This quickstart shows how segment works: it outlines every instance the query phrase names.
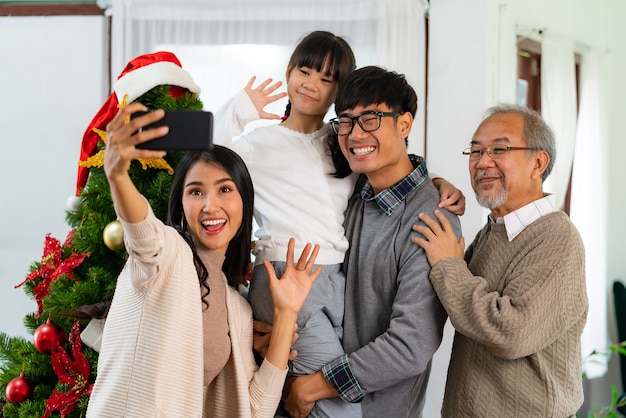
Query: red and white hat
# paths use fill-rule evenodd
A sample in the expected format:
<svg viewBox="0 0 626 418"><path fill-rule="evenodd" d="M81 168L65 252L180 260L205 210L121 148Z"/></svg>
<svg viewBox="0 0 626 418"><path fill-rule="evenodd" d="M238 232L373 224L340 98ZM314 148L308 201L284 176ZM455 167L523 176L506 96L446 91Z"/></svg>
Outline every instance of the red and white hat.
<svg viewBox="0 0 626 418"><path fill-rule="evenodd" d="M200 94L200 88L193 80L190 74L182 68L181 64L173 53L164 51L140 55L129 62L119 76L113 92L95 116L85 131L81 146L80 161L85 161L95 153L100 137L93 131L94 127L105 131L107 125L118 112L118 106L126 94L128 103L132 102L153 88L160 85L169 85L179 87L170 89L170 93L173 97L177 97L188 91L196 94ZM81 190L86 184L90 168L79 166L76 188L76 196L78 196Z"/></svg>

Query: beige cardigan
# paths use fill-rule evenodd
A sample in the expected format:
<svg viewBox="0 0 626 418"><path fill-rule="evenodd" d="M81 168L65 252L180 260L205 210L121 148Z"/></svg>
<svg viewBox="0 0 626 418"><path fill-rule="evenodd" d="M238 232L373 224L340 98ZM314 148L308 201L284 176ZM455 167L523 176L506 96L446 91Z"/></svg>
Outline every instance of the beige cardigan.
<svg viewBox="0 0 626 418"><path fill-rule="evenodd" d="M129 259L120 275L104 330L96 380L87 411L87 417L272 417L280 399L287 370L280 370L266 361L257 369L252 350L252 313L248 304L235 289L228 287L227 304L232 350L226 366L204 393L203 383L203 358L202 309L199 286L190 248L178 233L158 220L150 210L146 220L135 224L123 223Z"/></svg>

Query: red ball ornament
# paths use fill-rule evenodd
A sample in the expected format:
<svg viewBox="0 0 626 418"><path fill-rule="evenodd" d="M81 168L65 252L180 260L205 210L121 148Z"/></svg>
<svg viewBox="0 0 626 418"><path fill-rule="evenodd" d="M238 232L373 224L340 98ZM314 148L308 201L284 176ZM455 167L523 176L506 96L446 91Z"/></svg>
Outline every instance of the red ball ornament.
<svg viewBox="0 0 626 418"><path fill-rule="evenodd" d="M54 324L49 317L45 324L43 324L36 329L34 335L34 344L36 349L43 354L50 354L53 347L57 344L62 344L65 339L65 333L62 328Z"/></svg>
<svg viewBox="0 0 626 418"><path fill-rule="evenodd" d="M32 397L34 386L33 382L29 378L25 377L24 372L21 372L20 376L13 379L7 384L5 393L7 401L13 404L19 404L24 401Z"/></svg>

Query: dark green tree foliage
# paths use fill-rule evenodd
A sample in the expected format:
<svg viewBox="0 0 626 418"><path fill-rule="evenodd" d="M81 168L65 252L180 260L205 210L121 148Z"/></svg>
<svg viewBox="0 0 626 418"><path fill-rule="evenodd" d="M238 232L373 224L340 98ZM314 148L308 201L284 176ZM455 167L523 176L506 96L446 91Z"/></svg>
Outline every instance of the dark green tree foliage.
<svg viewBox="0 0 626 418"><path fill-rule="evenodd" d="M81 209L66 212L66 222L76 232L70 248L63 247L63 260L73 253L89 253L88 257L72 272L78 281L72 280L65 275L52 282L48 296L43 299L43 313L36 319L36 311L24 317L24 325L31 336L49 317L69 335L72 324L78 320L83 330L91 317L102 313L100 307L105 306L112 300L117 278L126 258L125 250L113 251L103 243L103 229L116 218L107 180L102 167L92 167L85 187L80 193ZM11 337L0 331L0 417L23 418L40 417L44 415L46 403L54 388L60 392L68 392L71 388L60 382L51 365L51 356L38 352L32 341L19 337ZM165 169L145 168L137 161L133 161L129 172L138 189L149 201L157 217L165 221L172 177ZM175 99L169 93L169 86L161 85L154 88L136 100L152 109L202 111L203 105L199 98L187 93ZM5 401L6 385L23 371L34 384L33 398L16 405ZM83 344L83 352L91 366L90 384L95 381L98 353ZM84 416L89 397L85 394L80 398L74 411L69 414L69 418ZM168 153L165 159L172 168L176 167L183 153ZM33 289L41 280L36 279L24 284L22 288L35 301ZM30 272L41 269L41 260L31 264ZM99 141L98 150L104 149L104 141ZM69 353L71 349L66 337L65 348ZM66 237L54 237L63 243ZM16 277L16 285L21 280ZM61 416L56 412L51 416Z"/></svg>

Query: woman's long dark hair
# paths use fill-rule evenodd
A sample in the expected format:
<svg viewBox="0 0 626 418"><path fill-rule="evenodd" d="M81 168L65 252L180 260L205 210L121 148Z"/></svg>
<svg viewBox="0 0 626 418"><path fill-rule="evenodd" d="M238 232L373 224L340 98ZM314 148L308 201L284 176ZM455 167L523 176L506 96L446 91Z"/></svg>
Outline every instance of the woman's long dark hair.
<svg viewBox="0 0 626 418"><path fill-rule="evenodd" d="M182 200L185 178L189 170L197 163L203 163L214 162L226 171L232 178L242 199L243 206L242 223L236 234L229 243L222 269L228 279L228 284L236 289L239 284L245 283L245 278L250 262L252 223L254 200L254 193L252 180L245 164L238 154L227 148L214 144L210 151L202 151L188 152L181 160L177 166L173 180L169 198L167 224L175 228L188 243L192 251L201 288L204 289L202 296L203 301L206 305L206 297L210 291L207 281L208 271L198 256L195 243L188 231L183 208Z"/></svg>

